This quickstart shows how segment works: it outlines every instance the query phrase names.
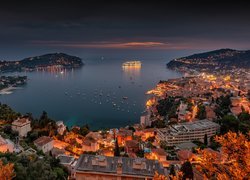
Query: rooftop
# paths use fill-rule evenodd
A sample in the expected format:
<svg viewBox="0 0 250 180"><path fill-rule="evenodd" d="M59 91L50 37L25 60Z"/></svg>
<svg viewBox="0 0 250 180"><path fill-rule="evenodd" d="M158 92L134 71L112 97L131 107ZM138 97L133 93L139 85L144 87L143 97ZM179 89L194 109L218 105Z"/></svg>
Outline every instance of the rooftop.
<svg viewBox="0 0 250 180"><path fill-rule="evenodd" d="M1 135L0 137L0 146L3 145L7 144L6 138L5 140Z"/></svg>
<svg viewBox="0 0 250 180"><path fill-rule="evenodd" d="M72 164L70 163L74 162L75 158L72 156L63 155L59 155L57 158L59 159L61 164Z"/></svg>
<svg viewBox="0 0 250 180"><path fill-rule="evenodd" d="M94 138L90 137L85 137L83 141L83 144L87 146L91 146L91 143L97 143L97 142Z"/></svg>
<svg viewBox="0 0 250 180"><path fill-rule="evenodd" d="M28 118L18 118L18 119L13 121L12 124L13 125L18 126L22 126L27 124L31 122L30 121Z"/></svg>
<svg viewBox="0 0 250 180"><path fill-rule="evenodd" d="M136 140L128 140L126 141L125 142L125 146L130 147L139 147L139 142Z"/></svg>
<svg viewBox="0 0 250 180"><path fill-rule="evenodd" d="M175 125L173 125L168 128L166 128L160 129L161 132L165 134L170 134L175 135L185 133L191 132L197 130L204 130L210 128L219 128L219 124L213 122L205 119L206 120L199 120L191 122L180 123Z"/></svg>
<svg viewBox="0 0 250 180"><path fill-rule="evenodd" d="M197 146L197 145L191 142L186 142L176 145L177 148L181 150L188 149L196 148Z"/></svg>
<svg viewBox="0 0 250 180"><path fill-rule="evenodd" d="M167 152L163 149L162 148L158 148L156 149L152 149L152 152L159 155L160 156L167 156Z"/></svg>
<svg viewBox="0 0 250 180"><path fill-rule="evenodd" d="M184 160L188 160L194 157L194 155L191 151L187 150L181 150L177 152L177 157L178 155L179 160L183 161Z"/></svg>
<svg viewBox="0 0 250 180"><path fill-rule="evenodd" d="M43 136L39 138L34 141L34 144L41 147L42 146L43 146L48 143L54 140L53 139L53 138L47 136Z"/></svg>
<svg viewBox="0 0 250 180"><path fill-rule="evenodd" d="M133 132L132 130L125 129L121 128L118 133L117 135L122 136L132 136Z"/></svg>
<svg viewBox="0 0 250 180"><path fill-rule="evenodd" d="M123 175L149 176L153 177L156 171L160 174L165 174L164 168L156 161L139 158L117 157L98 156L86 154L82 154L77 163L76 167L76 171L87 171L107 173L112 173L116 174L117 172L117 166L121 166Z"/></svg>

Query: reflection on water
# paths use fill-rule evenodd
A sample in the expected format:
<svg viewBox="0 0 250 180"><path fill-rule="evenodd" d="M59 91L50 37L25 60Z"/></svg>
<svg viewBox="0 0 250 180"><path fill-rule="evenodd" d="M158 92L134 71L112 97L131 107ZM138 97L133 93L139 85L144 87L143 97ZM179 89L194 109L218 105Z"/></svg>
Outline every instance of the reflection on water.
<svg viewBox="0 0 250 180"><path fill-rule="evenodd" d="M50 74L56 78L65 79L68 75L73 76L74 74L74 68L65 68L61 66L56 65L54 66L44 67L40 67L35 70L37 71L35 72L40 73L46 76L46 74Z"/></svg>
<svg viewBox="0 0 250 180"><path fill-rule="evenodd" d="M140 64L128 65L124 65L123 63L122 67L123 73L126 79L128 79L129 77L130 80L139 78L141 73L141 62Z"/></svg>
<svg viewBox="0 0 250 180"><path fill-rule="evenodd" d="M147 61L143 60L142 66L122 66L122 60L118 61L110 61L106 58L105 61L92 61L81 68L72 70L58 67L52 67L49 69L42 69L32 72L27 72L17 73L17 75L27 75L29 80L26 86L21 90L15 91L10 95L0 95L0 103L7 103L17 111L24 113L31 112L35 117L39 117L43 110L47 111L50 117L56 120L63 120L68 126L88 124L92 129L109 128L125 126L131 123L139 123L141 113L145 110L145 105L148 97L144 93L153 88L160 79L164 79L179 77L179 73L171 71L165 68L165 62L162 60Z"/></svg>

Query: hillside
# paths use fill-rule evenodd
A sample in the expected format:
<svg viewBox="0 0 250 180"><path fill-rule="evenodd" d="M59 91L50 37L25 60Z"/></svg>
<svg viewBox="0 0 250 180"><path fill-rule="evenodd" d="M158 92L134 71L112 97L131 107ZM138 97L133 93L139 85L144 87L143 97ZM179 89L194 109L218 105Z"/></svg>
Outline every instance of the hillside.
<svg viewBox="0 0 250 180"><path fill-rule="evenodd" d="M20 60L14 61L1 61L0 64L0 71L3 72L10 72L14 71L31 70L38 68L44 68L54 66L60 66L64 68L74 68L82 66L83 64L82 60L78 57L69 55L62 53L52 53L50 54L46 54L44 55L31 57Z"/></svg>
<svg viewBox="0 0 250 180"><path fill-rule="evenodd" d="M167 64L167 67L171 69L179 69L183 68L198 69L219 69L217 68L231 69L236 67L241 68L250 68L250 50L244 51L235 50L231 49L220 49L218 50L196 54L189 56L175 59L171 61Z"/></svg>

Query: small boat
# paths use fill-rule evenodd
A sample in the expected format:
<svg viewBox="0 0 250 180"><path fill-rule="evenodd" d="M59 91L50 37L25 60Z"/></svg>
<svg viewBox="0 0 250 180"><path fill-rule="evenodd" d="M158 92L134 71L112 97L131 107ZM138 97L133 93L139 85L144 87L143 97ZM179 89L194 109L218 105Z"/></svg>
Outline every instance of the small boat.
<svg viewBox="0 0 250 180"><path fill-rule="evenodd" d="M129 98L127 97L123 97L124 100L127 100Z"/></svg>

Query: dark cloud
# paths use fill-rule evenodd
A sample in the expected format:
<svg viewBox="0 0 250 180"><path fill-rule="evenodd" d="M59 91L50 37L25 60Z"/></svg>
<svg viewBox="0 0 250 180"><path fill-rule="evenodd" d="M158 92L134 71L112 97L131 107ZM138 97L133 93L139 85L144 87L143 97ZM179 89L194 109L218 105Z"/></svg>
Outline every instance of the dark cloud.
<svg viewBox="0 0 250 180"><path fill-rule="evenodd" d="M14 50L21 46L28 48L43 48L47 46L70 48L104 48L103 41L109 48L114 48L116 43L123 45L129 43L137 43L137 47L150 47L150 43L154 42L157 48L157 42L160 48L173 49L190 48L188 49L215 48L222 46L238 48L250 48L250 25L249 21L250 17L249 4L243 1L231 2L201 1L197 2L193 1L162 2L157 0L149 2L137 1L77 1L73 1L11 1L0 4L0 48L5 49L12 48Z"/></svg>

